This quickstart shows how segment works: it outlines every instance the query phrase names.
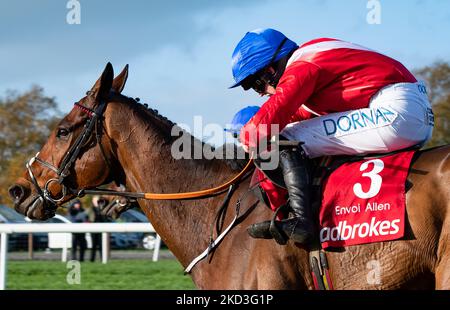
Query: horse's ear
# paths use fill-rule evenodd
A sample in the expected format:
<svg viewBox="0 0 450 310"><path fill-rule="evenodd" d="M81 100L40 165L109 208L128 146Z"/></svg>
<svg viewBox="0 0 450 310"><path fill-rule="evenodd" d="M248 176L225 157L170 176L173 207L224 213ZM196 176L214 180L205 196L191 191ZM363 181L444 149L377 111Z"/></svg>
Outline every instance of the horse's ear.
<svg viewBox="0 0 450 310"><path fill-rule="evenodd" d="M120 94L123 90L125 86L128 76L128 64L127 64L119 75L115 78L114 79L112 84L112 88L116 93Z"/></svg>
<svg viewBox="0 0 450 310"><path fill-rule="evenodd" d="M107 98L111 90L114 76L113 65L109 62L108 62L102 74L99 79L98 79L94 85L91 90L96 101L97 102L98 102Z"/></svg>

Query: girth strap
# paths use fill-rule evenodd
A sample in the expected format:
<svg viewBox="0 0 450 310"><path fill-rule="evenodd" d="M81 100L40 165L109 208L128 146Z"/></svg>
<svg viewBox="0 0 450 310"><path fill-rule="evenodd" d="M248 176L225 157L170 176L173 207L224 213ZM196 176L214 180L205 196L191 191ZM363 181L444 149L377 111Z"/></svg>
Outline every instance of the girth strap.
<svg viewBox="0 0 450 310"><path fill-rule="evenodd" d="M236 204L236 213L232 221L222 233L213 241L211 234L210 241L208 246L202 253L192 260L192 262L185 268L184 274L189 274L194 266L198 263L204 259L212 252L213 252L218 245L222 240L234 226L235 223L239 216L240 210L240 200L238 200ZM220 209L218 215L217 220L220 221L220 213L223 208L227 205L232 194L234 189L234 185L230 185L228 192Z"/></svg>

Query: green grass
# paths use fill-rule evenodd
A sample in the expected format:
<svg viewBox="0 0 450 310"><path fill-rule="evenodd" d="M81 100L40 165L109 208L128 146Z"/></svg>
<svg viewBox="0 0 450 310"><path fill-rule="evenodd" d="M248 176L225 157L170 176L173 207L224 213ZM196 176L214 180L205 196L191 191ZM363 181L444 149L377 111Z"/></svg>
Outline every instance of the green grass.
<svg viewBox="0 0 450 310"><path fill-rule="evenodd" d="M54 261L8 261L8 268L7 289L83 289L87 290L98 289L114 290L127 289L168 289L172 290L183 289L195 289L193 282L189 276L183 276L183 270L180 264L175 260L164 260L157 262L153 262L149 260L112 260L105 265L98 263L83 262L80 267L81 283L77 284L69 285L66 279L67 275L73 268L67 268L65 263Z"/></svg>

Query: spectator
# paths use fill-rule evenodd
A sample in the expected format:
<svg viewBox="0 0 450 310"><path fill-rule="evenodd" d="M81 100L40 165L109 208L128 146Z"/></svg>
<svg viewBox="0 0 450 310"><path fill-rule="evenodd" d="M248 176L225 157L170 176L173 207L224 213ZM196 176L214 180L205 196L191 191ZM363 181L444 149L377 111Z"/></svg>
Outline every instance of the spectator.
<svg viewBox="0 0 450 310"><path fill-rule="evenodd" d="M72 260L76 260L76 256L77 248L79 248L79 261L82 262L84 261L84 256L87 245L85 233L72 233ZM82 223L87 222L87 215L83 208L80 200L76 200L72 202L72 203L69 209L69 218L71 222L76 223Z"/></svg>
<svg viewBox="0 0 450 310"><path fill-rule="evenodd" d="M89 217L90 222L98 223L99 222L106 222L106 218L101 214L101 210L110 202L107 199L99 196L94 196L92 200L92 207L90 212ZM91 233L92 241L92 245L90 261L95 262L96 253L98 248L101 258L101 233Z"/></svg>

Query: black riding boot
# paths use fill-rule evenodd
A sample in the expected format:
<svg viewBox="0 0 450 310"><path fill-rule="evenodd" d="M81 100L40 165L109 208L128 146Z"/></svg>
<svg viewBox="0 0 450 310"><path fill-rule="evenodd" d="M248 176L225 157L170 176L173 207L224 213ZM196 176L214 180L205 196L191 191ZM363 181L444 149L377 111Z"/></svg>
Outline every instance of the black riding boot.
<svg viewBox="0 0 450 310"><path fill-rule="evenodd" d="M289 203L293 217L276 222L276 226L289 238L296 242L304 244L311 242L314 234L314 228L311 211L311 174L309 164L309 160L296 148L294 149L285 149L280 152L280 166L282 171L285 184L289 194ZM248 231L251 236L255 238L263 238L267 239L272 238L270 231L270 221L254 224L249 227Z"/></svg>

